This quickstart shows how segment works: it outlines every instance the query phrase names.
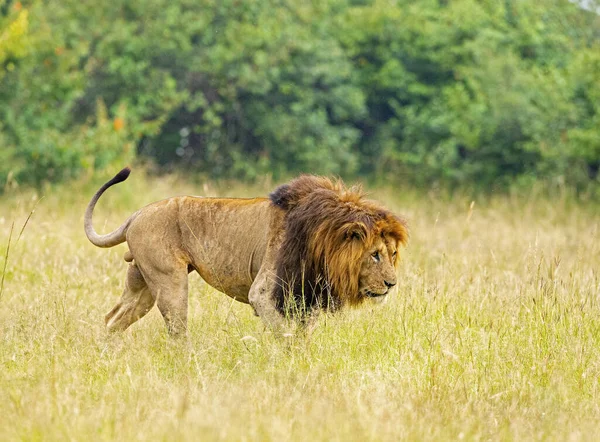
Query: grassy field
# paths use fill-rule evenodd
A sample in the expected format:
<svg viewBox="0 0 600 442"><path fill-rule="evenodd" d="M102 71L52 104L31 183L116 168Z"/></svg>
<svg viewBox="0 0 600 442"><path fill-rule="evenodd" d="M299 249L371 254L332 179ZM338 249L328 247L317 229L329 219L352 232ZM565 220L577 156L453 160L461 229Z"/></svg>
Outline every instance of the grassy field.
<svg viewBox="0 0 600 442"><path fill-rule="evenodd" d="M105 250L90 245L82 231L83 211L95 187L74 185L46 192L17 242L21 228L40 196L27 192L0 198L0 273L6 267L0 303L0 440L420 440L595 440L600 430L600 274L599 207L561 198L553 201L533 196L482 198L472 205L469 198L444 199L432 194L407 193L402 189L386 189L370 194L409 219L412 237L399 272L398 289L385 304L322 318L311 339L282 343L267 334L248 306L236 303L207 286L197 276L191 277L189 341L171 342L156 308L122 335L107 336L102 319L120 297L125 268L122 256L126 246ZM247 196L269 192L271 184L255 188L196 186L166 178L151 182L136 170L129 181L108 191L96 210L96 230L106 232L115 228L134 210L151 201L176 194ZM14 230L7 264L4 257L13 221Z"/></svg>

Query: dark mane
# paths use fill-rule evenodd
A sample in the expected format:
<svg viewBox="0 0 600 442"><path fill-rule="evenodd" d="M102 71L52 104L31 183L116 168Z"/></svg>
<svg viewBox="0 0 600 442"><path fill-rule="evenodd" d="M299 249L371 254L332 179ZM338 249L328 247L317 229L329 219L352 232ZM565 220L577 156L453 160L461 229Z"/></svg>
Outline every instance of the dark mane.
<svg viewBox="0 0 600 442"><path fill-rule="evenodd" d="M347 189L341 181L332 181L327 178L305 175L277 188L270 196L272 204L285 211L285 236L278 255L276 274L278 281L274 294L279 310L301 315L314 308L336 310L344 304L357 305L361 300L358 293L358 280L362 257L378 235L388 236L403 244L407 243L408 235L406 223L378 204L365 200L361 189L356 187Z"/></svg>

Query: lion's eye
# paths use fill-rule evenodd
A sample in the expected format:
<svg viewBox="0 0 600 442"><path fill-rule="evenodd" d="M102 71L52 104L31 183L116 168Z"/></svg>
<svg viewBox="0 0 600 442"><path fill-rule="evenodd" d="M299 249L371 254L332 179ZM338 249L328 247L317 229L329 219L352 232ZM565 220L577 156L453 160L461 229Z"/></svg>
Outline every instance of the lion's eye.
<svg viewBox="0 0 600 442"><path fill-rule="evenodd" d="M377 251L375 252L371 255L375 262L379 262L380 260L380 255L379 251Z"/></svg>
<svg viewBox="0 0 600 442"><path fill-rule="evenodd" d="M395 259L397 255L397 251L394 251L392 255L392 259Z"/></svg>

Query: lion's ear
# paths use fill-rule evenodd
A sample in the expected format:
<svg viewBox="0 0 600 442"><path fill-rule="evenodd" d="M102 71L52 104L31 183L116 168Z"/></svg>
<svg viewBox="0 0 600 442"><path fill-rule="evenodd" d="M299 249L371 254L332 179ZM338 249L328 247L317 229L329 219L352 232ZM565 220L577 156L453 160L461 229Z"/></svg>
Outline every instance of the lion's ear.
<svg viewBox="0 0 600 442"><path fill-rule="evenodd" d="M275 189L270 195L270 198L273 204L285 210L289 210L290 202L293 197L292 190L289 184L284 184Z"/></svg>
<svg viewBox="0 0 600 442"><path fill-rule="evenodd" d="M344 236L344 239L349 240L354 240L365 241L367 237L367 228L364 223L360 222L352 222L344 225L341 230Z"/></svg>

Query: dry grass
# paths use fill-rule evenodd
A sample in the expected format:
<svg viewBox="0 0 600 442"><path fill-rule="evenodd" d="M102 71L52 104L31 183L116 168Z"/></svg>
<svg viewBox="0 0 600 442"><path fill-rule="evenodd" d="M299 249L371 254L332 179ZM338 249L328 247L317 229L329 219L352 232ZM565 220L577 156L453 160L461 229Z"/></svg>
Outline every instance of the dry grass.
<svg viewBox="0 0 600 442"><path fill-rule="evenodd" d="M420 440L511 440L593 440L600 429L600 256L598 210L568 200L499 197L470 206L470 200L457 198L450 202L391 189L373 195L407 217L412 227L412 238L401 268L398 292L383 306L357 310L322 319L311 341L285 345L272 338L247 306L231 302L195 277L190 289L190 330L188 343L170 342L157 309L122 335L106 336L102 316L114 305L120 293L125 266L122 260L123 246L108 250L97 249L85 240L82 225L83 211L94 187L70 186L57 193L47 192L18 242L16 236L38 198L27 192L0 200L0 271L4 268L11 223L15 223L0 304L0 440ZM111 230L138 206L172 194L186 193L242 195L265 194L267 190L195 188L163 178L146 190L147 181L137 173L129 181L109 191L97 209L96 226L101 231Z"/></svg>

